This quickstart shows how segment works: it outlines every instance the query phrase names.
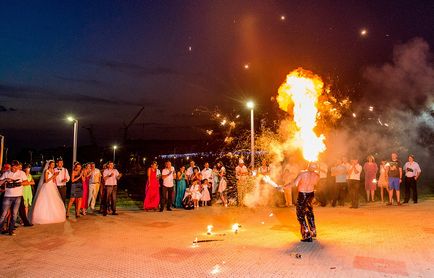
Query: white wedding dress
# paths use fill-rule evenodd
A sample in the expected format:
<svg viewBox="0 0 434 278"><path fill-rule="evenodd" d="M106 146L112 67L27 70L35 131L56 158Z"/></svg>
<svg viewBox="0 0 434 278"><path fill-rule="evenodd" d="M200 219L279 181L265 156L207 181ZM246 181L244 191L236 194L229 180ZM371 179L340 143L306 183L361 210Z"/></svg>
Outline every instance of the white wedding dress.
<svg viewBox="0 0 434 278"><path fill-rule="evenodd" d="M34 224L43 224L58 223L65 222L66 218L66 212L65 207L57 188L56 184L51 179L50 181L39 186L36 194L35 201L32 208L31 221ZM50 171L48 174L48 178L50 178L54 175ZM44 179L44 173L41 177L41 179Z"/></svg>

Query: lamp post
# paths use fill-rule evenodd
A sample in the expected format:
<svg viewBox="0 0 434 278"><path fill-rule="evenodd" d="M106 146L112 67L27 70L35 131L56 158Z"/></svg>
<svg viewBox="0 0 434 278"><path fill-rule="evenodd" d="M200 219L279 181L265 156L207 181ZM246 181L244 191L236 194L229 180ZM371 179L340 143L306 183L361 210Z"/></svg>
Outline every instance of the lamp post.
<svg viewBox="0 0 434 278"><path fill-rule="evenodd" d="M254 157L255 153L254 140L254 109L255 105L253 101L248 101L246 105L247 105L247 108L249 108L251 113L250 112L251 116L251 166L254 167Z"/></svg>
<svg viewBox="0 0 434 278"><path fill-rule="evenodd" d="M72 117L73 116L68 116L67 119L68 121L73 123L73 151L72 166L77 160L77 153L78 135L78 120Z"/></svg>
<svg viewBox="0 0 434 278"><path fill-rule="evenodd" d="M4 136L2 135L0 135L0 167L2 167L3 163L3 158L4 142Z"/></svg>
<svg viewBox="0 0 434 278"><path fill-rule="evenodd" d="M115 161L116 157L116 153L117 145L114 145L113 148L113 164Z"/></svg>

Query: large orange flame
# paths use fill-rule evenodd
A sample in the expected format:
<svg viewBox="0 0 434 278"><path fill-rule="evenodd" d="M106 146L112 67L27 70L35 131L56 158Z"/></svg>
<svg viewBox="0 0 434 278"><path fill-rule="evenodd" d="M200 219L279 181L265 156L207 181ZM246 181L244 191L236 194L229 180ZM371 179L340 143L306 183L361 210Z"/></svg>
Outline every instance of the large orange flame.
<svg viewBox="0 0 434 278"><path fill-rule="evenodd" d="M324 91L324 84L321 78L310 71L298 68L287 75L286 82L281 85L278 91L277 101L281 109L289 113L293 113L295 122L298 129L295 135L296 145L302 150L304 158L308 161L318 161L318 155L326 149L324 142L325 138L324 135L317 136L314 130L317 124L318 106L318 99Z"/></svg>

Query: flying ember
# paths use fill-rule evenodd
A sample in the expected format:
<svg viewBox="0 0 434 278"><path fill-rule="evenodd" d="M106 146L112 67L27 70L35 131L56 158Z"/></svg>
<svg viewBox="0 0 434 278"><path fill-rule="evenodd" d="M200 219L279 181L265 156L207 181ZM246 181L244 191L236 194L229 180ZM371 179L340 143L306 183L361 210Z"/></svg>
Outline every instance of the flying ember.
<svg viewBox="0 0 434 278"><path fill-rule="evenodd" d="M326 136L322 135L318 136L314 130L317 125L318 105L318 99L324 92L324 84L321 78L310 71L298 68L287 75L286 80L280 87L278 91L277 101L281 109L289 113L293 113L295 122L298 129L295 135L298 147L302 150L304 158L308 161L314 161L318 160L318 155L326 149L324 142Z"/></svg>

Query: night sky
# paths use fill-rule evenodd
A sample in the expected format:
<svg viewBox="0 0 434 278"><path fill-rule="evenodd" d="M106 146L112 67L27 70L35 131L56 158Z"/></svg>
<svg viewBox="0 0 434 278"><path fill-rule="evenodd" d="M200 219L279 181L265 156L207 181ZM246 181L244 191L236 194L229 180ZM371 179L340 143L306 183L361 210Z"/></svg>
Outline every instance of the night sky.
<svg viewBox="0 0 434 278"><path fill-rule="evenodd" d="M342 86L356 89L364 83L362 71L368 66L381 65L391 60L393 47L416 37L423 38L430 46L434 46L434 1L107 1L0 1L0 133L6 136L8 145L16 149L24 147L53 147L71 144L72 126L64 119L70 114L76 116L84 127L93 126L98 140L105 145L119 142L122 136L122 126L134 116L142 105L145 109L131 130L131 137L146 139L198 139L205 135L200 129L210 123L206 116L191 116L194 109L201 106L213 109L245 111L244 116L248 116L244 107L246 99L254 99L258 104L258 113L278 108L270 100L288 72L299 66L312 70L327 79L338 80ZM80 144L89 143L89 137L85 129L80 129Z"/></svg>

